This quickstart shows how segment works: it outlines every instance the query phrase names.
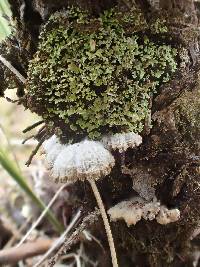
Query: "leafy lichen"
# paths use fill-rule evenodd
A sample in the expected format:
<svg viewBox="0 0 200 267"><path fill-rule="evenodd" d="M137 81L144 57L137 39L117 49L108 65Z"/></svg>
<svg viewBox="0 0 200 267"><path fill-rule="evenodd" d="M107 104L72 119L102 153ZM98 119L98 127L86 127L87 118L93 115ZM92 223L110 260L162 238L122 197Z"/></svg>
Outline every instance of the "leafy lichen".
<svg viewBox="0 0 200 267"><path fill-rule="evenodd" d="M29 66L27 89L27 106L44 118L51 132L56 132L61 138L76 140L87 136L92 139L98 139L101 135L106 133L134 132L138 133L143 130L144 120L150 112L149 101L153 93L155 93L160 85L168 81L177 68L176 57L177 50L170 45L155 41L150 35L156 33L166 32L166 27L158 20L154 26L148 27L141 13L134 8L128 13L112 10L107 11L98 18L92 17L84 11L76 8L71 8L66 11L58 12L51 16L41 32L38 50Z"/></svg>

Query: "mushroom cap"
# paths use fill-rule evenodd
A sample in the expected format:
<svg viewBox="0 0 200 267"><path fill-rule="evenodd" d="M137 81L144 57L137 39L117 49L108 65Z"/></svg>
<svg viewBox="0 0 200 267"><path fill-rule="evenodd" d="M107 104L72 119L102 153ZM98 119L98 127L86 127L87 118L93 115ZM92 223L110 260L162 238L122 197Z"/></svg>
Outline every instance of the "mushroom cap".
<svg viewBox="0 0 200 267"><path fill-rule="evenodd" d="M57 135L53 135L53 136L46 140L45 141L43 144L43 149L46 155L46 161L49 167L50 165L50 168L53 164L55 160L61 151L63 149L64 145L60 144L59 139L55 136Z"/></svg>
<svg viewBox="0 0 200 267"><path fill-rule="evenodd" d="M114 157L112 155L100 142L85 140L79 143L72 144L68 145L61 145L58 140L53 135L44 145L44 149L46 153L47 162L51 164L52 168L52 174L56 181L61 182L65 182L69 180L73 181L89 179L93 179L97 180L103 176L108 175L115 163Z"/></svg>
<svg viewBox="0 0 200 267"><path fill-rule="evenodd" d="M105 147L109 150L119 150L119 152L121 152L125 151L129 148L133 148L139 146L142 142L142 137L139 135L133 132L129 132L127 133L118 133L113 135L105 136L103 137L101 141Z"/></svg>

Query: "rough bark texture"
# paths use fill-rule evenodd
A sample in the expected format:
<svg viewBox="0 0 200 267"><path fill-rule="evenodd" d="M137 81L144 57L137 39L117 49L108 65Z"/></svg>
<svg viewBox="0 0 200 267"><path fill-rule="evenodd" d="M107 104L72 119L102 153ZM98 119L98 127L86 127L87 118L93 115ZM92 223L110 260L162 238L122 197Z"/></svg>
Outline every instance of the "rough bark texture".
<svg viewBox="0 0 200 267"><path fill-rule="evenodd" d="M179 221L166 225L160 225L154 221L140 221L135 226L127 227L123 221L111 223L119 260L122 267L136 266L165 267L192 266L194 250L198 248L198 236L193 236L194 231L199 227L200 211L200 169L199 165L200 161L199 155L200 147L200 86L199 81L200 69L198 57L199 53L198 12L193 0L161 0L160 5L155 7L155 1L137 0L137 4L141 7L147 20L157 16L165 17L170 31L167 38L175 44L182 44L188 55L186 64L180 67L172 81L160 88L159 92L152 101L152 116L153 126L150 130L147 123L144 133L144 140L139 149L128 150L123 156L116 152L115 156L117 163L110 176L97 183L107 209L121 201L137 194L132 187L132 180L137 179L143 184L147 183L152 184L157 198L169 208L177 207L180 211L181 217ZM28 59L32 57L37 48L38 34L41 23L47 19L51 13L71 4L76 4L91 11L96 17L102 11L115 5L118 1L112 0L73 0L69 1L39 0L9 0L13 11L13 15L17 22L17 42L20 47L16 52L12 45L9 54L3 53L19 71L26 75ZM75 187L82 204L84 211L93 210L96 203L89 186L78 182ZM102 257L102 250L97 246L91 246L88 242L87 247L89 257L100 261L99 266L106 267L112 265L107 252ZM102 221L94 225L93 233L107 246ZM133 1L123 1L124 5L131 6ZM23 96L23 89L20 84L19 96ZM160 14L158 7L163 9Z"/></svg>

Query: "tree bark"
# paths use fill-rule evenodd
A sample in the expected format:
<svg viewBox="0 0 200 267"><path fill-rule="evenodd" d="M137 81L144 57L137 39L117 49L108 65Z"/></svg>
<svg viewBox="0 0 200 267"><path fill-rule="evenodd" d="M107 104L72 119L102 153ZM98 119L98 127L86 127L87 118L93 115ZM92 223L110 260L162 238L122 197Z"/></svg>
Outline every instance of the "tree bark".
<svg viewBox="0 0 200 267"><path fill-rule="evenodd" d="M194 231L199 227L200 211L200 169L199 165L200 161L199 155L200 149L200 101L199 76L200 72L199 57L199 43L198 16L194 0L159 0L159 11L154 6L155 1L137 0L136 4L140 7L148 22L156 16L160 18L165 17L170 33L164 37L169 41L182 46L187 55L187 62L180 67L172 81L161 87L158 94L154 97L152 105L152 114L153 126L150 130L147 124L143 143L138 150L128 150L123 156L125 166L121 167L122 155L117 152L115 156L117 163L110 176L97 183L104 200L104 203L107 209L121 201L138 194L132 188L132 180L137 178L142 183L152 183L157 197L161 203L169 208L179 208L181 215L180 220L165 226L153 221L141 221L134 226L128 227L122 220L111 224L117 249L117 254L120 261L120 266L159 267L170 267L193 266L193 251L198 248L198 235L191 240ZM17 22L17 39L21 49L13 59L12 55L15 51L11 49L7 57L18 70L26 77L28 61L37 49L39 31L42 23L46 21L51 13L66 7L70 4L75 4L87 9L96 16L104 10L112 7L119 3L130 7L136 1L98 0L63 0L58 1L50 0L9 0L14 17ZM83 207L86 211L94 209L95 201L89 186L79 183L75 185L79 197L84 197ZM98 237L107 247L102 223L94 225L95 234L98 228ZM103 259L97 252L88 245L88 256L94 259ZM111 261L106 260L104 267L111 266ZM28 55L23 62L24 54ZM158 33L157 38L161 38Z"/></svg>

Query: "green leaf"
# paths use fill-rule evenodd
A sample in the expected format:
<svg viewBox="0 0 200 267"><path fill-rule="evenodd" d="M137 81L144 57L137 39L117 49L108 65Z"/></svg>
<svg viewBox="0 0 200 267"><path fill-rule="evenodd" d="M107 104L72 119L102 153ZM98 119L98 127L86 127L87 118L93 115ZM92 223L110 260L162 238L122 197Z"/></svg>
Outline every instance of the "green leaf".
<svg viewBox="0 0 200 267"><path fill-rule="evenodd" d="M13 161L8 157L7 153L0 148L0 164L15 181L20 187L27 195L27 196L31 198L34 203L43 211L46 207L42 200L38 198L27 183L25 179L22 174L21 174L19 169L16 165L14 161ZM48 219L59 233L63 232L63 227L58 221L55 217L53 213L51 211L47 211L46 215Z"/></svg>
<svg viewBox="0 0 200 267"><path fill-rule="evenodd" d="M5 37L9 35L11 31L8 21L2 16L5 16L10 17L11 15L11 13L9 5L7 1L8 0L1 0L0 3L0 41L4 39L5 39Z"/></svg>

